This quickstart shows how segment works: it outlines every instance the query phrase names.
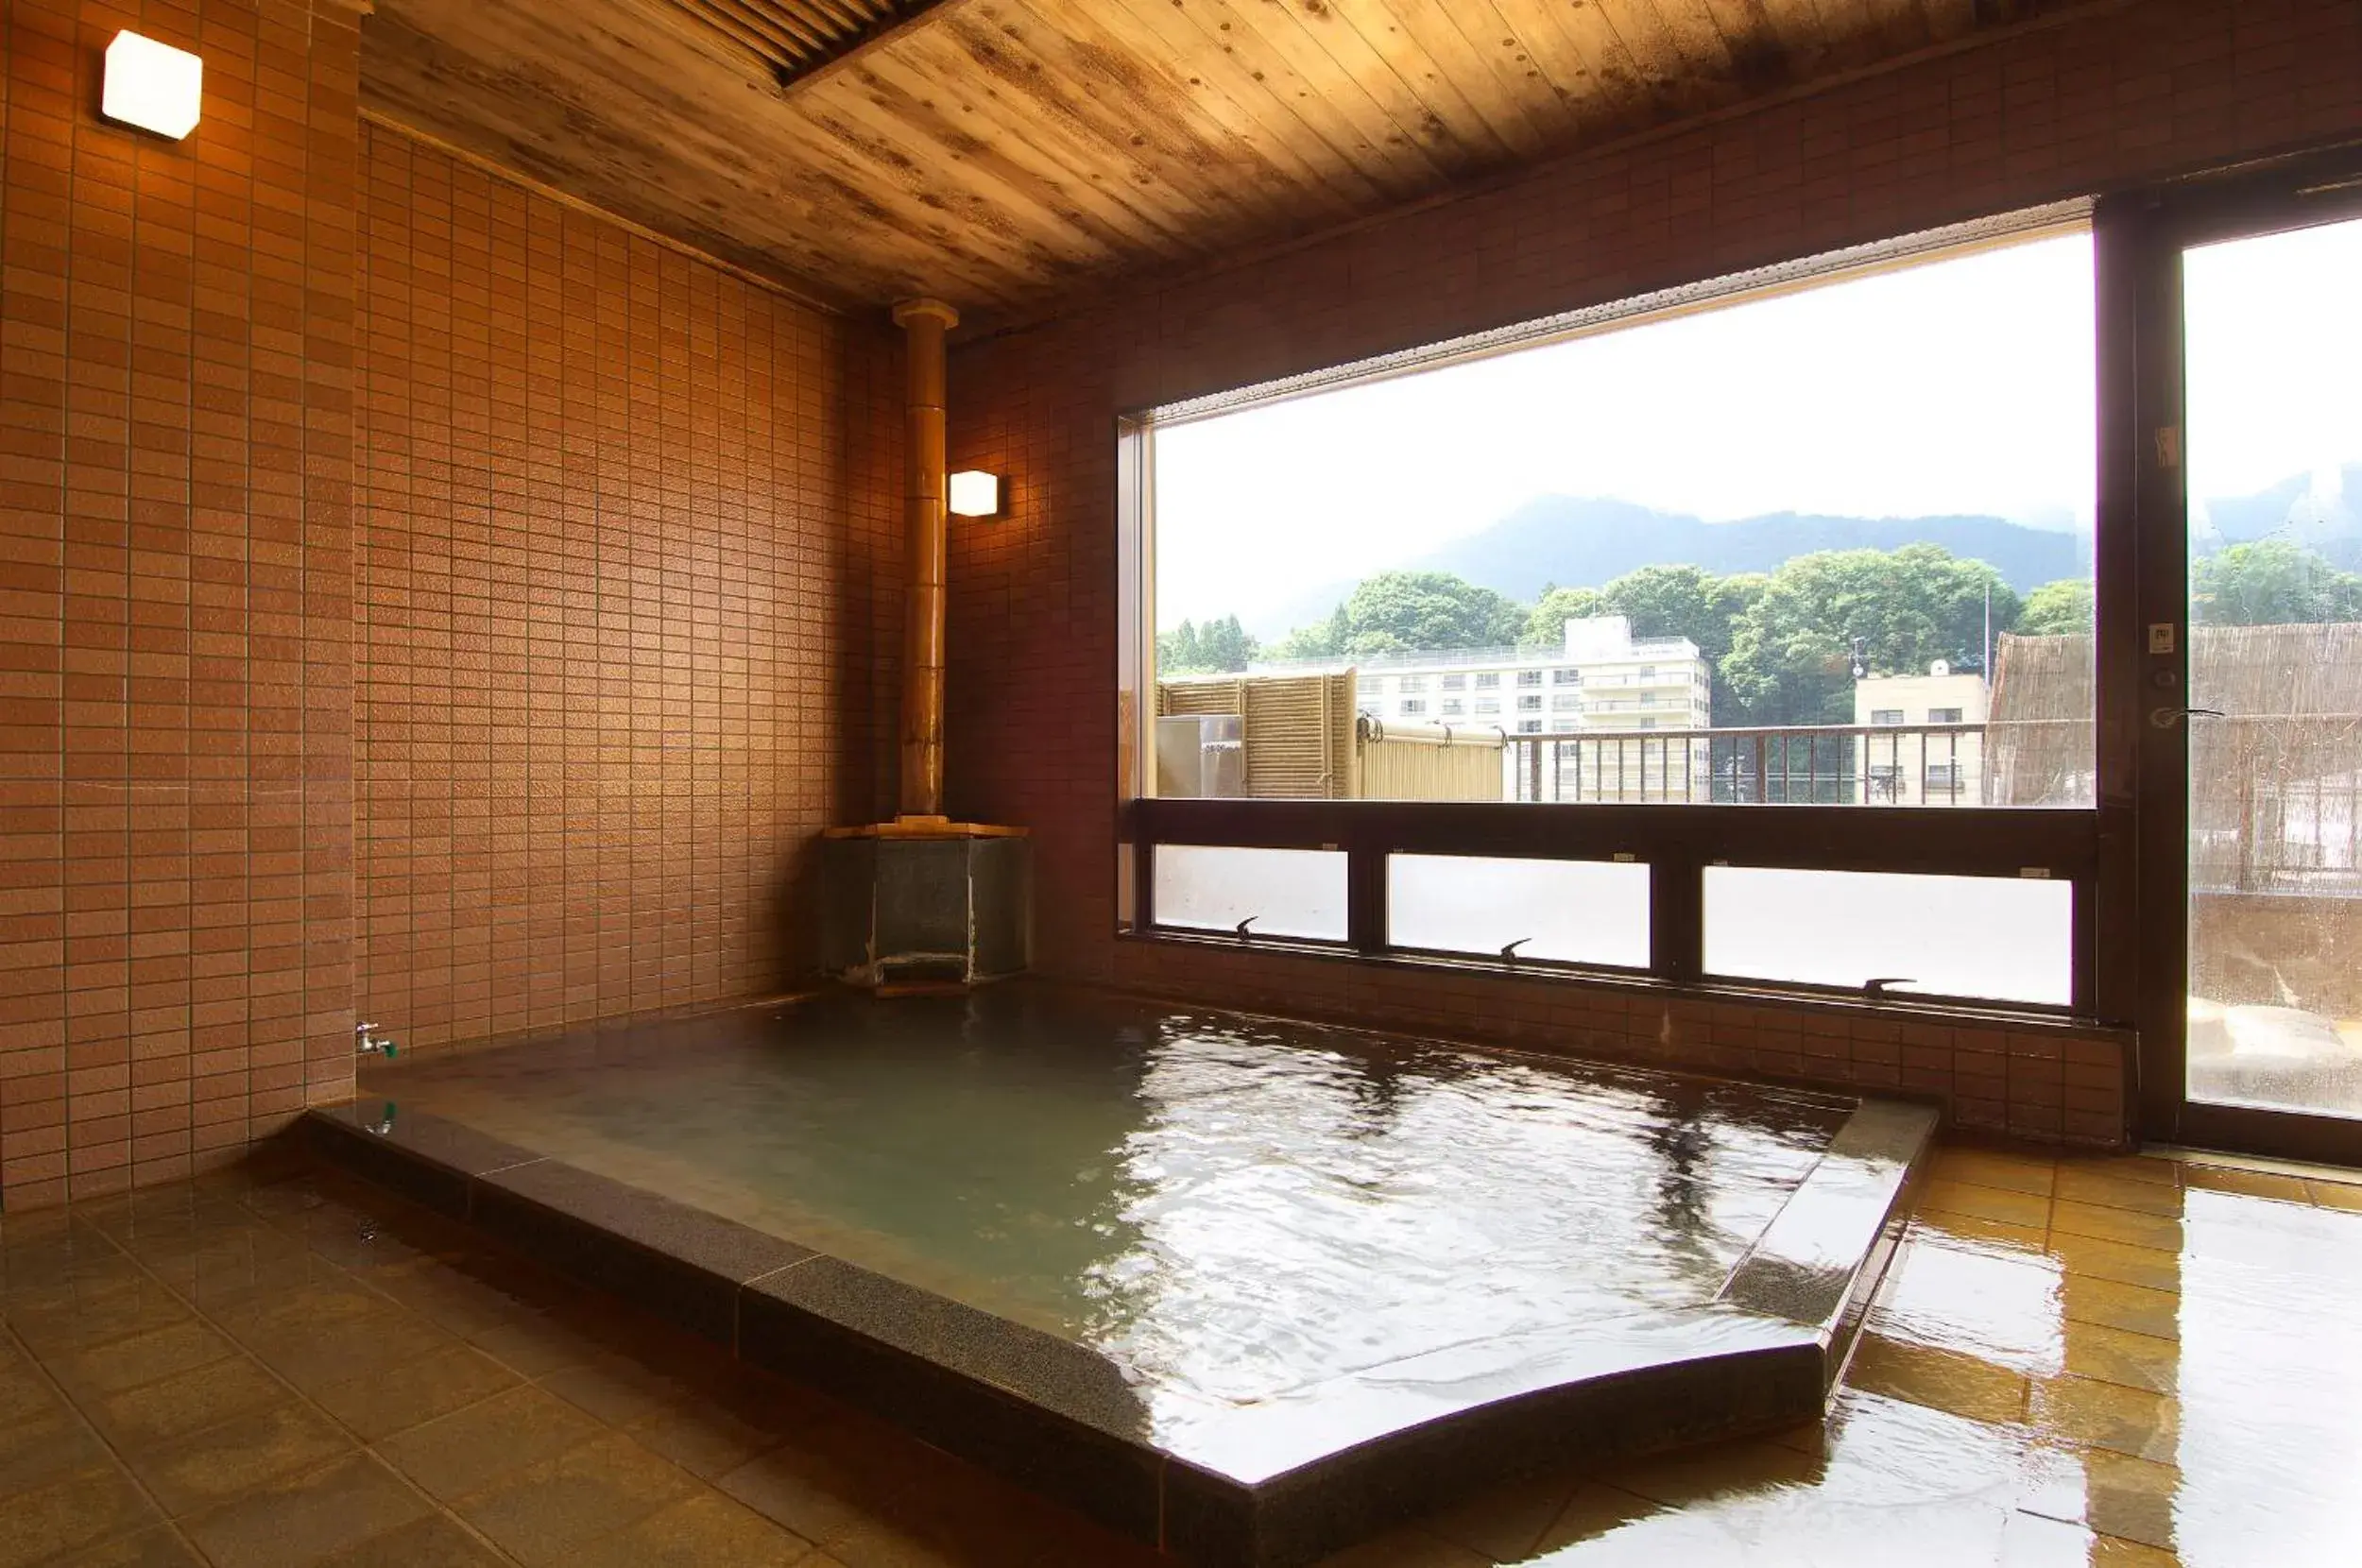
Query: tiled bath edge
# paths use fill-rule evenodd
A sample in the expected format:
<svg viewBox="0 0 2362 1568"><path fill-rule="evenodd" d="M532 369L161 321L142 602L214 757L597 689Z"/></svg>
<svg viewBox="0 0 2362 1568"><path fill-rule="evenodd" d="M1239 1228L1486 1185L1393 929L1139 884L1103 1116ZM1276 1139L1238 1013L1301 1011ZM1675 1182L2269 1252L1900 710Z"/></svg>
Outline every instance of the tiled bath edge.
<svg viewBox="0 0 2362 1568"><path fill-rule="evenodd" d="M1190 1563L1304 1564L1518 1477L1579 1460L1604 1462L1703 1441L1759 1436L1817 1418L1823 1408L1822 1356L1812 1343L1740 1350L1557 1385L1480 1406L1441 1421L1402 1429L1251 1488L1176 1459L1169 1463L1164 1491L1167 1547Z"/></svg>
<svg viewBox="0 0 2362 1568"><path fill-rule="evenodd" d="M1933 1146L1939 1127L1932 1119L1903 1167L1902 1178L1894 1186L1876 1236L1857 1270L1831 1328L1830 1339L1824 1355L1824 1385L1832 1394L1850 1362L1874 1301L1902 1243L1926 1168L1926 1157Z"/></svg>
<svg viewBox="0 0 2362 1568"><path fill-rule="evenodd" d="M1167 1458L1148 1442L1142 1410L1131 1431L1121 1419L1088 1422L1074 1413L1074 1370L1087 1357L1111 1379L1115 1370L1079 1348L825 1256L746 1287L741 1297L739 1358L846 1400L1148 1545L1160 1545ZM977 1353L1001 1361L1042 1356L1027 1389L1014 1389L980 1372L971 1360ZM923 1333L948 1316L959 1322L950 1344L918 1349L893 1323ZM1045 1385L1058 1404L1044 1403Z"/></svg>
<svg viewBox="0 0 2362 1568"><path fill-rule="evenodd" d="M1801 1321L1793 1343L1746 1346L1544 1386L1382 1434L1251 1484L1173 1458L1153 1441L1151 1418L1113 1364L1085 1348L726 1219L432 1116L364 1101L307 1112L294 1134L312 1152L481 1231L561 1273L727 1348L739 1359L834 1394L1128 1536L1209 1568L1291 1568L1512 1476L1557 1464L1770 1430L1816 1417L1844 1355L1835 1335ZM1856 1292L1874 1288L1883 1253L1830 1309L1834 1325Z"/></svg>
<svg viewBox="0 0 2362 1568"><path fill-rule="evenodd" d="M1835 1388L1901 1236L1926 1155L1941 1123L1933 1107L1874 1099L1860 1104L1726 1282L1720 1299L1748 1310L1787 1319L1817 1332L1823 1344L1824 1387Z"/></svg>

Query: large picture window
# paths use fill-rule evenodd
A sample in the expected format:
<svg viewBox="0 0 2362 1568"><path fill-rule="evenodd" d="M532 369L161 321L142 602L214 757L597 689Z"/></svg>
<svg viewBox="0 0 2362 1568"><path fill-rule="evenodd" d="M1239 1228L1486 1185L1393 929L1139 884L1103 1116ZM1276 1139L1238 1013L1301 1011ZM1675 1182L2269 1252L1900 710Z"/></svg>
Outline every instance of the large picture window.
<svg viewBox="0 0 2362 1568"><path fill-rule="evenodd" d="M2095 474L2093 248L2077 228L1859 270L1578 332L1566 339L1153 426L1154 683L1159 722L1220 708L1247 715L1234 787L1247 796L1644 803L1973 807L2090 805L2092 796ZM1475 690L1518 690L1515 712L1546 724L1449 723L1422 695L1473 679ZM1292 760L1315 741L1323 701L1363 719L1339 766L1307 772ZM1432 746L1447 728L1461 757L1451 768L1395 766L1390 753ZM1187 779L1160 774L1155 793L1189 793Z"/></svg>
<svg viewBox="0 0 2362 1568"><path fill-rule="evenodd" d="M1702 288L1152 414L1132 426L1127 537L1138 564L1131 714L1136 925L1210 932L1207 887L1161 917L1179 886L1148 857L1159 844L1339 855L1343 911L1304 941L1400 961L1596 968L1692 982L1829 989L2088 1012L2096 869L2098 368L2094 239L2080 213L2051 213ZM1904 945L1940 940L1952 957L1910 965L1866 946L1816 968L1734 922L1745 876L1708 876L1727 862L1779 876L1776 932L1815 951L1815 932L1863 930L1866 890L1935 889ZM1993 934L1956 879L1999 864L2017 874L1995 896L2043 902L2037 952L1984 963ZM1279 930L1275 893L1216 901L1227 935L1246 942Z"/></svg>

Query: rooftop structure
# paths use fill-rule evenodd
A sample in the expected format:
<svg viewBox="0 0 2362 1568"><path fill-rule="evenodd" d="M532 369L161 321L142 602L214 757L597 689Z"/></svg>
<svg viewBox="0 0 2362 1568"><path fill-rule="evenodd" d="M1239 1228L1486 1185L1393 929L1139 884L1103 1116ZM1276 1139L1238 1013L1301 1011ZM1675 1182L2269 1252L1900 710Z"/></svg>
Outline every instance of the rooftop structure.
<svg viewBox="0 0 2362 1568"><path fill-rule="evenodd" d="M1937 660L1925 674L1866 676L1856 683L1854 723L1874 732L1862 736L1857 756L1862 800L1866 803L1906 805L1973 805L1981 803L1984 739L1982 728L1988 712L1988 688L1981 674L1954 673L1945 663Z"/></svg>

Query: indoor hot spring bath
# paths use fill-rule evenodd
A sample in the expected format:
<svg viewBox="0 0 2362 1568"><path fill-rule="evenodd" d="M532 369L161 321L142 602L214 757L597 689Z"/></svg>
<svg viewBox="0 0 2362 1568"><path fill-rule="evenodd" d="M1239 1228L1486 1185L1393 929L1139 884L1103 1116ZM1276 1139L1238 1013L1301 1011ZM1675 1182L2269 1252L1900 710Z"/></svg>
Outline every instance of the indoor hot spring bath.
<svg viewBox="0 0 2362 1568"><path fill-rule="evenodd" d="M1495 1052L1021 984L954 998L823 997L402 1063L371 1071L353 1107L312 1114L306 1132L320 1149L573 1274L706 1335L748 1361L816 1385L1189 1561L1297 1563L1504 1476L1577 1456L1628 1454L1817 1418L1892 1245L1908 1177L1936 1120L1921 1107Z"/></svg>

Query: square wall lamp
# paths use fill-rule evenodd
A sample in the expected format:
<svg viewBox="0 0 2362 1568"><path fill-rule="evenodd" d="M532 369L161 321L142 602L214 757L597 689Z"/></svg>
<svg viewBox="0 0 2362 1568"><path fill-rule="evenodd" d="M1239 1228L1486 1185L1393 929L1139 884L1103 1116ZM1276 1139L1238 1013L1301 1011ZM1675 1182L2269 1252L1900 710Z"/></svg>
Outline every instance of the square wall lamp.
<svg viewBox="0 0 2362 1568"><path fill-rule="evenodd" d="M177 140L185 138L199 122L203 62L198 56L126 30L118 33L105 52L101 112L106 118Z"/></svg>
<svg viewBox="0 0 2362 1568"><path fill-rule="evenodd" d="M1001 510L1002 484L1001 476L984 470L965 470L949 474L948 509L954 516L974 519L999 518Z"/></svg>

